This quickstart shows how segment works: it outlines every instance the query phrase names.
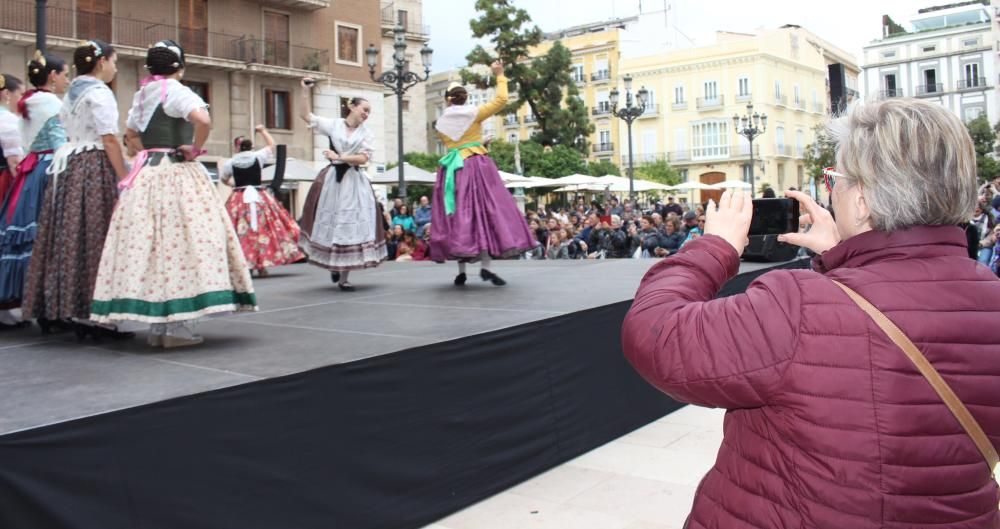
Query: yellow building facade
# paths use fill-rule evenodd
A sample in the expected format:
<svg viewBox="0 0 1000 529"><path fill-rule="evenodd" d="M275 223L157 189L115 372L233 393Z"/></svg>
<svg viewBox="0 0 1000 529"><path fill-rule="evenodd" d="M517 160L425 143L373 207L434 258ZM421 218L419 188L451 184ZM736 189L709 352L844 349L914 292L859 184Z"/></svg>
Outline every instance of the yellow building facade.
<svg viewBox="0 0 1000 529"><path fill-rule="evenodd" d="M620 131L610 111L609 94L619 73L621 59L620 42L622 32L633 19L618 19L610 21L578 26L546 34L543 43L529 52L532 57L544 56L557 40L571 51L573 59L572 76L579 91L579 97L584 101L595 129L589 138L590 148L589 160L601 160L614 161L620 159L621 152ZM537 121L525 104L515 115L500 115L494 118L494 128L497 137L510 142L529 139L537 126ZM511 94L511 100L515 99L518 94Z"/></svg>
<svg viewBox="0 0 1000 529"><path fill-rule="evenodd" d="M803 159L806 147L814 141L814 127L827 119L830 110L828 64L840 63L845 65L848 93L856 93L858 67L854 58L802 28L789 26L755 34L719 33L715 44L651 56L623 59L614 81L618 84L626 74L633 76L633 94L643 87L650 93L646 112L632 124L634 165L656 160L667 160L687 181L711 184L726 180L751 181L750 146L747 139L736 133L732 116L747 114L747 104L753 103L753 112L767 114L767 130L753 142L755 187L766 184L780 192L791 187L812 190ZM616 120L612 124L621 140L622 146L615 145L616 161L626 173L629 164L627 127L624 122ZM692 198L701 202L713 196L714 192L696 192ZM620 104L624 104L624 89L622 85Z"/></svg>

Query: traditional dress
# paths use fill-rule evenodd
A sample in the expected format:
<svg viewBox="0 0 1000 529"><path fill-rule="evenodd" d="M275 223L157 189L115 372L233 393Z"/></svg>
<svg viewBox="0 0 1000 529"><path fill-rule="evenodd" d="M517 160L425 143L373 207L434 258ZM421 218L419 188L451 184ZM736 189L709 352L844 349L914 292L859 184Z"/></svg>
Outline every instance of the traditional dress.
<svg viewBox="0 0 1000 529"><path fill-rule="evenodd" d="M431 227L431 258L438 263L454 258L465 261L477 261L484 252L492 257L509 257L521 254L534 246L535 240L514 200L501 178L494 162L481 142L481 123L503 109L507 101L507 78L498 75L495 98L483 106L454 105L447 107L435 126L441 140L450 150L442 159L434 189Z"/></svg>
<svg viewBox="0 0 1000 529"><path fill-rule="evenodd" d="M7 157L24 157L24 152L20 130L20 119L5 106L0 105L0 206L2 206L5 198L13 183L16 167L8 167Z"/></svg>
<svg viewBox="0 0 1000 529"><path fill-rule="evenodd" d="M369 180L361 167L348 165L339 161L332 163L320 172L308 193L300 226L299 246L313 264L332 271L346 271L374 267L387 259L383 217ZM373 157L373 136L363 124L352 132L348 132L345 119L330 119L310 115L310 127L329 137L331 149L342 157L363 153Z"/></svg>
<svg viewBox="0 0 1000 529"><path fill-rule="evenodd" d="M23 109L22 134L23 144L29 146L29 152L17 168L14 181L0 209L0 309L19 306L22 299L29 264L37 234L37 224L48 179L47 170L52 161L54 151L65 143L66 137L59 118L62 102L58 97L46 91L35 91L27 93L19 104Z"/></svg>
<svg viewBox="0 0 1000 529"><path fill-rule="evenodd" d="M236 188L227 200L226 208L234 226L248 266L252 269L259 270L295 262L304 257L297 245L300 231L298 224L274 197L270 188L261 184L262 167L272 155L270 148L265 147L256 151L239 152L234 158L224 163L220 171L221 181Z"/></svg>
<svg viewBox="0 0 1000 529"><path fill-rule="evenodd" d="M136 158L128 178L120 185L124 190L113 215L104 246L93 299L91 319L103 323L130 320L159 324L189 321L206 314L233 311L255 311L257 306L249 272L232 225L206 170L197 161L185 162L175 149L192 142L193 126L185 120L193 110L208 107L196 94L176 80L156 77L145 82L135 97L127 119L128 128L139 132L145 149Z"/></svg>
<svg viewBox="0 0 1000 529"><path fill-rule="evenodd" d="M91 76L84 75L72 80L59 115L69 140L56 151L49 169L49 180L38 222L38 235L30 265L22 310L25 318L62 319L88 319L104 241L118 195L116 174L102 143L102 135L118 135L118 106L114 95L105 83Z"/></svg>

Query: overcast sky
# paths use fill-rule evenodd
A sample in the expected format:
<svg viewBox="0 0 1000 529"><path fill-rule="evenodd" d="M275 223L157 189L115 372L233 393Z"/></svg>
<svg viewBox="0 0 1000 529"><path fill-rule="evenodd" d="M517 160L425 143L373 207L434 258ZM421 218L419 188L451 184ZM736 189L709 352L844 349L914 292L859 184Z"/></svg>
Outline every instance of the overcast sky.
<svg viewBox="0 0 1000 529"><path fill-rule="evenodd" d="M888 13L896 22L903 23L921 7L949 3L945 0L836 0L832 1L802 0L796 2L767 0L515 0L515 5L528 11L535 23L545 32L571 26L638 14L641 8L643 12L663 12L665 5L669 6L664 25L670 29L661 34L685 47L711 44L716 30L748 32L758 28L775 28L785 24L797 24L850 53L860 62L862 47L881 35L881 16ZM473 0L423 0L424 23L430 25L431 37L430 45L434 50L434 71L439 72L466 65L464 57L476 43L472 37L468 22L477 15Z"/></svg>

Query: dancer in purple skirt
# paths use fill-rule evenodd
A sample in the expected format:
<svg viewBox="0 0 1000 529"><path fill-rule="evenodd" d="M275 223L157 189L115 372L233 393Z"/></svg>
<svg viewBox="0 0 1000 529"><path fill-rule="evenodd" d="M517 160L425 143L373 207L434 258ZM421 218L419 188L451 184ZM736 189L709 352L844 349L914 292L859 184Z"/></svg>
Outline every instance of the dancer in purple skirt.
<svg viewBox="0 0 1000 529"><path fill-rule="evenodd" d="M467 262L481 261L480 278L500 287L506 282L488 269L493 257L508 257L522 253L533 246L534 238L513 198L505 187L494 162L482 142L482 122L502 110L508 101L507 82L501 61L496 61L490 66L496 78L496 95L492 101L479 107L466 106L467 90L454 82L445 93L447 107L434 125L442 142L450 150L440 161L432 206L431 257L435 262L458 259L459 273L453 282L458 286L464 285L467 279L465 268Z"/></svg>

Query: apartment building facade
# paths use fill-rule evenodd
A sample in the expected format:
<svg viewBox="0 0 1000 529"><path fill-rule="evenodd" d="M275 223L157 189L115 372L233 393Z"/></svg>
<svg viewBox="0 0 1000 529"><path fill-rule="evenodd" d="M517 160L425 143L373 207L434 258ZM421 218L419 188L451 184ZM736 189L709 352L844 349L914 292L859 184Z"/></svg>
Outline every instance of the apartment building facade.
<svg viewBox="0 0 1000 529"><path fill-rule="evenodd" d="M806 174L804 159L806 147L814 141L814 127L827 119L831 108L829 92L828 63L845 64L846 93L856 95L858 68L853 57L796 25L750 34L719 32L715 44L649 56L623 59L619 79L627 74L633 77L633 92L645 87L649 94L646 111L632 126L634 165L664 159L680 171L684 180L711 184L727 180L742 180L748 183L753 169L757 188L765 184L780 190L791 187L815 189ZM745 115L751 102L754 112L766 114L768 119L766 131L753 141L753 168L751 168L750 143L734 129L733 115ZM704 191L693 195L696 201L705 201L717 192ZM624 168L629 165L629 156L625 153L616 159ZM620 136L626 141L626 126L619 122Z"/></svg>
<svg viewBox="0 0 1000 529"><path fill-rule="evenodd" d="M994 124L1000 117L996 88L998 81L997 56L1000 50L993 10L980 2L966 2L959 5L923 8L910 19L908 31L889 32L882 38L864 47L863 76L867 99L881 99L899 97L916 97L935 102L949 109L966 122L984 114Z"/></svg>
<svg viewBox="0 0 1000 529"><path fill-rule="evenodd" d="M364 97L373 103L373 118L367 123L376 135L377 150L384 156L383 90L370 80L364 56L365 41L382 35L379 6L367 0L337 0L335 10L330 0L166 0L154 3L141 0L49 0L47 12L48 51L68 59L81 39L98 38L112 43L119 52L119 72L113 86L118 97L122 128L132 96L147 73L143 66L146 47L159 40L169 38L180 42L189 58L183 81L209 103L214 126L206 147L210 154L203 159L209 168L232 154L231 139L239 135L252 136L255 124L265 124L278 142L288 145L288 156L307 161L319 159L327 140L314 134L298 116L301 106L299 80L307 75L318 79L311 104L316 115L341 116L350 97ZM26 63L34 53L35 33L34 1L9 0L0 4L0 71L23 76ZM308 186L308 182L293 194L294 210L299 208Z"/></svg>

